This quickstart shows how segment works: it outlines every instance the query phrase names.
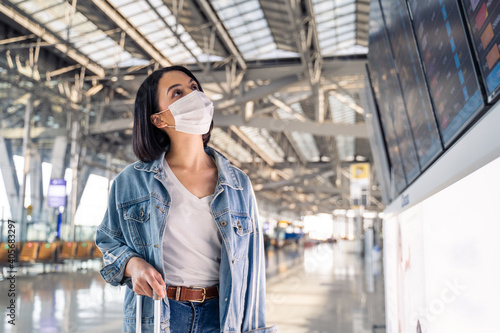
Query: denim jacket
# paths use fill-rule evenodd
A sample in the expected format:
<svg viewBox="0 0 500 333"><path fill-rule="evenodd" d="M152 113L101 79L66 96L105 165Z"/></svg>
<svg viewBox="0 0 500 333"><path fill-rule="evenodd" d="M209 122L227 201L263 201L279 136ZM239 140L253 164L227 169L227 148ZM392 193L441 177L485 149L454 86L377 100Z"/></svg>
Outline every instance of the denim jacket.
<svg viewBox="0 0 500 333"><path fill-rule="evenodd" d="M219 229L223 239L220 268L219 299L221 333L235 332L240 333L248 332L273 333L277 332L277 326L265 327L265 268L262 230L258 223L255 196L248 176L234 166L219 152L207 146L204 151L214 158L218 171L218 180L210 206L214 221ZM166 174L163 167L164 153L160 158L152 162L147 163L139 161L126 167L115 179L111 187L108 208L96 234L96 244L103 254L104 266L100 272L105 281L114 286L127 285L124 304L123 332L135 332L136 318L136 296L132 289L131 277L124 277L124 268L131 257L139 257L147 261L164 276L162 257L169 253L162 253L162 238L171 202L170 196L166 185ZM151 332L153 328L153 314L154 304L151 298L143 296L142 321L143 332ZM168 332L170 314L168 298L164 298L161 319L161 332Z"/></svg>

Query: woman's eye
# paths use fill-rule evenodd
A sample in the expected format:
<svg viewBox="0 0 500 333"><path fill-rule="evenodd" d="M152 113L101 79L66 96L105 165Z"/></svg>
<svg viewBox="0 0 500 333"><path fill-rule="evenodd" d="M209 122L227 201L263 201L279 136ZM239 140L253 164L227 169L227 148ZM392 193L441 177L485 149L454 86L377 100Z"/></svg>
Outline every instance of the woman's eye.
<svg viewBox="0 0 500 333"><path fill-rule="evenodd" d="M192 88L192 90L199 90L198 86L197 85L193 85Z"/></svg>
<svg viewBox="0 0 500 333"><path fill-rule="evenodd" d="M171 96L176 97L177 97L181 95L182 93L182 91L180 90L174 90L173 95Z"/></svg>

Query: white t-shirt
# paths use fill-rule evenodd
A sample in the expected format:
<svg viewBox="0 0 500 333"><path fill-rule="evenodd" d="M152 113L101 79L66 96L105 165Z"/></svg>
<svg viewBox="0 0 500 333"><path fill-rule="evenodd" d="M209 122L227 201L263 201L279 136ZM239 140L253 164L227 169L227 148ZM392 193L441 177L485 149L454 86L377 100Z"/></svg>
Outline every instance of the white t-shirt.
<svg viewBox="0 0 500 333"><path fill-rule="evenodd" d="M163 263L166 286L210 287L219 283L219 269L221 258L221 252L222 238L210 210L210 203L213 195L207 196L200 199L183 186L169 167L168 163L164 160L164 166L166 173L167 188L171 197L171 205L168 213L162 242L163 250Z"/></svg>

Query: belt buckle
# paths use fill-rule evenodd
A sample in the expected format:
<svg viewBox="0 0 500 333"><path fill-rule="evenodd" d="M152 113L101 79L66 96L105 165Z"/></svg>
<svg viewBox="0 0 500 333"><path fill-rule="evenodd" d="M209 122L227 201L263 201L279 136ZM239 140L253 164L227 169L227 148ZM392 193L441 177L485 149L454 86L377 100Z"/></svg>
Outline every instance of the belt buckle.
<svg viewBox="0 0 500 333"><path fill-rule="evenodd" d="M177 286L176 288L176 292L175 299L176 301L180 301L181 291L182 286L181 288L181 286Z"/></svg>
<svg viewBox="0 0 500 333"><path fill-rule="evenodd" d="M206 298L206 288L202 287L193 287L190 289L198 289L203 291L203 296L201 300L191 300L191 302L200 303L204 302Z"/></svg>

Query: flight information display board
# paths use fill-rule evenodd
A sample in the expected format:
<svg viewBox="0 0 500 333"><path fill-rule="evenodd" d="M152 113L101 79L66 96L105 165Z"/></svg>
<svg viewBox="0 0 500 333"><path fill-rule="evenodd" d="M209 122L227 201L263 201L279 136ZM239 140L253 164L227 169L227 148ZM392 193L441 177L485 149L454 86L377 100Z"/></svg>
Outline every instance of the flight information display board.
<svg viewBox="0 0 500 333"><path fill-rule="evenodd" d="M396 190L399 194L406 186L406 185L417 177L420 171L408 123L407 123L405 106L402 98L393 60L383 21L382 14L378 0L372 0L370 10L370 32L369 37L370 49L368 57L373 87L378 104L389 157L392 167L392 180Z"/></svg>
<svg viewBox="0 0 500 333"><path fill-rule="evenodd" d="M449 146L452 141L484 106L483 98L476 73L474 68L470 51L457 1L453 0L407 0L413 19L413 26L416 36L420 53L423 61L425 74L430 90L441 135L445 146Z"/></svg>
<svg viewBox="0 0 500 333"><path fill-rule="evenodd" d="M390 41L399 73L401 87L411 129L421 168L423 169L431 163L442 151L442 146L435 118L431 101L416 43L408 11L405 0L381 0L381 4Z"/></svg>
<svg viewBox="0 0 500 333"><path fill-rule="evenodd" d="M483 81L487 91L489 103L500 93L500 53L499 49L500 39L500 1L496 0L462 0L469 27L473 41L475 52L477 56L481 73L483 77Z"/></svg>

